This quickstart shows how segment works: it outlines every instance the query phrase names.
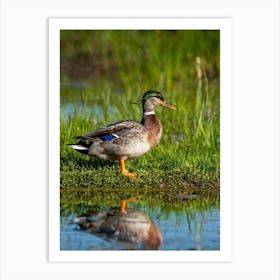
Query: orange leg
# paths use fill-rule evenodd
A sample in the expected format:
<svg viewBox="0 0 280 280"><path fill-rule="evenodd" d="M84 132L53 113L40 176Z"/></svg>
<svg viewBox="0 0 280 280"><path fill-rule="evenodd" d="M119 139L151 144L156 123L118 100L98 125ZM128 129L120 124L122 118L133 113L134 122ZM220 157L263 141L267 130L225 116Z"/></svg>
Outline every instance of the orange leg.
<svg viewBox="0 0 280 280"><path fill-rule="evenodd" d="M120 166L120 171L122 175L127 176L133 178L137 176L133 173L128 172L125 168L125 165L124 160L119 160Z"/></svg>
<svg viewBox="0 0 280 280"><path fill-rule="evenodd" d="M122 212L125 212L127 202L132 202L140 200L142 197L143 196L135 196L137 197L133 197L128 199L123 199L121 202L120 209L118 209Z"/></svg>

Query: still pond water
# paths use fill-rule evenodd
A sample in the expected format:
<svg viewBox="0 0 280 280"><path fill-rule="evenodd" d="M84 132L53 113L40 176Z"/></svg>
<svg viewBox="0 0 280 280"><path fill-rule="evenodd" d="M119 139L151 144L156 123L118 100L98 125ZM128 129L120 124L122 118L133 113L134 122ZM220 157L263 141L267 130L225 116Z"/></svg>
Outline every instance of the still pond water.
<svg viewBox="0 0 280 280"><path fill-rule="evenodd" d="M180 212L172 210L166 215L157 209L138 209L147 216L150 217L160 230L162 237L162 243L158 250L220 250L220 209L214 206L206 210L200 210L194 211L191 215L183 211ZM103 236L91 234L80 229L78 225L71 223L78 215L76 214L71 214L68 216L61 217L60 240L60 249L63 250L143 250L142 244L134 244L130 242L121 242L113 238L109 238L108 235Z"/></svg>

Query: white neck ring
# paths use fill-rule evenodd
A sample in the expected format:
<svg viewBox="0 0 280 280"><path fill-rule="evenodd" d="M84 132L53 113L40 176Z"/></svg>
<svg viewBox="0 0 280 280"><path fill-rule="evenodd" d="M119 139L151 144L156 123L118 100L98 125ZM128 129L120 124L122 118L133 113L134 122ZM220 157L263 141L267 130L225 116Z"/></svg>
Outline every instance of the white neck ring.
<svg viewBox="0 0 280 280"><path fill-rule="evenodd" d="M144 112L144 116L153 115L155 115L155 112L154 111L150 111L148 112Z"/></svg>

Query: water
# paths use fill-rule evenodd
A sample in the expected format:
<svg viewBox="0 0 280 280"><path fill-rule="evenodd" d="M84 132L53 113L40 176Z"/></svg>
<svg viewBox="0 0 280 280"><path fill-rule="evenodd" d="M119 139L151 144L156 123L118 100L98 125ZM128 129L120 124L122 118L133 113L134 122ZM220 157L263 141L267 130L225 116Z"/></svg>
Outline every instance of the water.
<svg viewBox="0 0 280 280"><path fill-rule="evenodd" d="M163 240L159 250L220 250L220 213L219 209L215 207L212 207L207 210L200 211L196 211L191 215L183 211L179 213L172 211L167 214L161 212L156 209L139 209L145 213L150 212L148 216L150 217L159 228L161 232ZM96 236L82 230L76 225L71 223L78 214L72 214L66 217L61 217L60 242L61 250L121 250L128 249L137 250L142 249L141 244L134 244L127 242L120 242L114 239L108 238L108 235L100 236Z"/></svg>
<svg viewBox="0 0 280 280"><path fill-rule="evenodd" d="M208 206L207 202L202 205L207 205L204 210L199 209L202 204L198 203L198 209L194 209L190 212L174 206L171 201L172 208L167 210L164 209L165 206L157 207L136 207L153 220L153 221L159 228L161 232L163 240L159 250L220 250L220 211L218 207L214 206ZM69 204L65 207L64 203L62 209L64 214L61 218L60 229L60 250L143 250L142 244L137 244L126 242L120 242L105 235L101 236L97 236L81 230L77 225L70 223L80 214L79 210L69 210ZM61 104L61 113L64 118L76 114L92 117L94 123L98 123L104 120L104 105L101 100L87 100L87 102L73 102L65 99ZM180 142L186 141L186 134L178 133L170 136L172 142ZM108 113L112 119L118 120L118 112L114 107L109 105L107 107ZM184 197L178 195L179 191L177 188L177 192L172 194L173 199L180 199L183 201L189 200L196 201L196 196L192 197L190 196ZM74 201L75 199L80 202L74 205L84 205L87 209L87 203L83 204L81 200L76 198L67 197L62 201ZM111 194L104 197L109 196L113 201L115 197ZM153 192L153 201L155 201L156 194ZM99 199L98 192L93 195L98 198ZM103 192L101 192L101 199L104 199ZM149 193L145 193L146 198ZM66 215L67 211L71 213Z"/></svg>

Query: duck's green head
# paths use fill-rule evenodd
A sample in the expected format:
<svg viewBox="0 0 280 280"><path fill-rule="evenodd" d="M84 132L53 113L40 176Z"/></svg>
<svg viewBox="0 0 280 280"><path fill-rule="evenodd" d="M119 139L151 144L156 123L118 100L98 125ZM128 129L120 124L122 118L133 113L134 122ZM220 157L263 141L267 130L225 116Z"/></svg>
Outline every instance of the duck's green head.
<svg viewBox="0 0 280 280"><path fill-rule="evenodd" d="M166 107L175 111L176 107L165 102L164 99L163 95L159 92L154 90L149 90L144 93L142 101L143 109L144 112L151 111L153 110L155 106L161 106Z"/></svg>

